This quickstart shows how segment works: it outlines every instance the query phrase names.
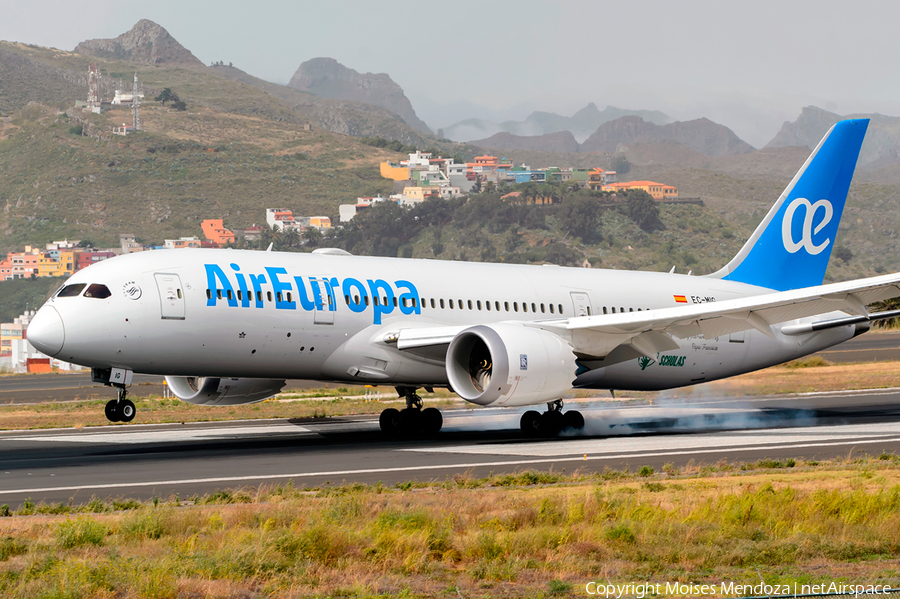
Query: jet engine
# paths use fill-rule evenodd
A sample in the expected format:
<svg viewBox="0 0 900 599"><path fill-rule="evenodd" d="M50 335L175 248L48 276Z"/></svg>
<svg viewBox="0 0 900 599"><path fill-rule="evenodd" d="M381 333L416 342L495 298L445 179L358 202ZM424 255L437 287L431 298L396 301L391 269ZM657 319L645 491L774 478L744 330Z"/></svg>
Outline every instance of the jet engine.
<svg viewBox="0 0 900 599"><path fill-rule="evenodd" d="M183 377L167 376L166 381L173 394L183 401L194 404L211 405L234 405L258 402L273 396L279 392L286 384L286 380L248 379L241 379L201 377Z"/></svg>
<svg viewBox="0 0 900 599"><path fill-rule="evenodd" d="M465 400L481 405L525 405L553 401L572 388L577 368L572 347L562 338L548 331L522 325L500 324L473 326L458 333L450 343L446 358L446 371L452 389Z"/></svg>

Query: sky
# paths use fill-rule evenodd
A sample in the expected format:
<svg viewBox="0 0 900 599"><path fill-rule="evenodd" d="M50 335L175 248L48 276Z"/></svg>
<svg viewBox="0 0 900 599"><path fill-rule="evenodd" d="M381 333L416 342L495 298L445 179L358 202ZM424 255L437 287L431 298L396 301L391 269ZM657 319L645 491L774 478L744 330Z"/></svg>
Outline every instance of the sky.
<svg viewBox="0 0 900 599"><path fill-rule="evenodd" d="M360 72L387 73L403 88L418 115L434 130L467 118L495 120L522 119L535 109L569 115L591 102L623 108L661 110L677 121L705 117L728 126L750 144L760 148L774 136L784 121L796 119L803 106L814 105L841 114L877 112L900 116L900 4L894 0L757 0L751 1L659 0L555 0L408 2L273 0L239 1L161 0L139 3L99 0L79 4L58 0L0 0L0 39L71 50L84 39L117 37L144 17L158 23L203 62L224 61L265 80L286 84L303 60L326 56Z"/></svg>

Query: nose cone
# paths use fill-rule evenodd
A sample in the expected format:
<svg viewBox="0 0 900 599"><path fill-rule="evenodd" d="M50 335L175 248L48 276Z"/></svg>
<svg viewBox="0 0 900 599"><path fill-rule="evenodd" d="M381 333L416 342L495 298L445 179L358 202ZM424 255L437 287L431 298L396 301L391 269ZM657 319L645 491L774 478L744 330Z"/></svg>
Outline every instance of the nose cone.
<svg viewBox="0 0 900 599"><path fill-rule="evenodd" d="M26 334L29 342L39 351L50 356L55 356L61 351L65 338L65 333L62 318L53 306L44 306L37 313L28 325Z"/></svg>

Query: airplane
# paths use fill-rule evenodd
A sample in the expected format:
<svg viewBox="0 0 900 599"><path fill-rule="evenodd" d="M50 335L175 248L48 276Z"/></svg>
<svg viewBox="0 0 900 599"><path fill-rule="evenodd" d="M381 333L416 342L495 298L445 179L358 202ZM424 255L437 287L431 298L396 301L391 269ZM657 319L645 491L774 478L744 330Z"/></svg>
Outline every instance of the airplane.
<svg viewBox="0 0 900 599"><path fill-rule="evenodd" d="M170 390L183 401L207 405L231 405L258 402L278 394L287 379L393 386L408 407L383 410L378 421L385 434L436 434L443 425L440 410L425 407L416 390L447 387L467 401L483 407L548 405L546 411L527 410L519 422L526 436L555 435L565 428L582 429L585 418L576 410L563 411L563 396L572 389L659 390L691 385L753 371L811 354L866 332L873 321L897 316L900 311L869 314L866 305L900 295L900 273L823 285L825 272L869 120L843 120L830 129L737 255L720 270L705 277L668 273L353 256L340 249L320 249L308 254L217 249L166 250L123 255L95 264L74 274L38 311L27 330L29 342L44 354L91 368L93 379L118 389L105 409L110 421L131 422L137 410L125 394L134 373L165 375Z"/></svg>

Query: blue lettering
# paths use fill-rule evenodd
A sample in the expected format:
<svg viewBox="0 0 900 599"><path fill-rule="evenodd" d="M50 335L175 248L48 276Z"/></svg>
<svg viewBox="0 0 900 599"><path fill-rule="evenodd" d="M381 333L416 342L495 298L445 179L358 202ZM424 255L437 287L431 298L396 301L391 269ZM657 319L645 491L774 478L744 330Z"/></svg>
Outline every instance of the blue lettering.
<svg viewBox="0 0 900 599"><path fill-rule="evenodd" d="M343 281L342 289L345 296L348 296L349 300L349 307L353 312L358 313L363 312L366 308L365 298L368 297L366 290L361 282L353 278L348 278ZM354 288L358 290L358 294L353 293ZM360 301L354 301L357 294Z"/></svg>
<svg viewBox="0 0 900 599"><path fill-rule="evenodd" d="M248 293L248 289L244 275L239 273L240 267L236 263L232 263L230 266L237 273L236 276L241 294L241 306L247 308L250 304L250 299Z"/></svg>
<svg viewBox="0 0 900 599"><path fill-rule="evenodd" d="M295 276L294 279L297 287L298 299L302 308L307 311L311 311L315 309L315 303L309 299L309 295L307 293L306 287L303 281L303 278L299 276ZM311 284L315 289L315 283Z"/></svg>
<svg viewBox="0 0 900 599"><path fill-rule="evenodd" d="M290 282L283 282L278 279L278 275L287 275L286 269L282 267L275 268L271 267L267 267L264 269L268 272L276 301L275 305L276 309L288 309L292 310L296 309L296 303L292 301L286 301L286 294L281 292L292 291L292 286ZM278 299L280 294L282 299Z"/></svg>
<svg viewBox="0 0 900 599"><path fill-rule="evenodd" d="M224 271L218 265L212 264L205 264L208 284L207 290L209 295L207 306L215 306L220 292L221 292L227 300L229 306L233 307L237 307L237 301L234 296L234 290ZM216 280L221 284L221 288L217 286Z"/></svg>
<svg viewBox="0 0 900 599"><path fill-rule="evenodd" d="M254 289L255 303L255 308L263 308L264 306L262 299L261 290L261 285L266 283L266 279L265 275L258 275L250 274L251 283Z"/></svg>
<svg viewBox="0 0 900 599"><path fill-rule="evenodd" d="M393 302L395 297L394 292L390 285L384 280L374 280L369 279L368 284L373 298L374 324L381 324L381 318L383 314L389 314L394 310ZM383 291L384 295L378 292Z"/></svg>
<svg viewBox="0 0 900 599"><path fill-rule="evenodd" d="M400 309L402 313L407 315L412 314L421 314L419 293L416 288L411 282L403 280L398 280L395 283L399 291L404 288L409 292L400 294Z"/></svg>

